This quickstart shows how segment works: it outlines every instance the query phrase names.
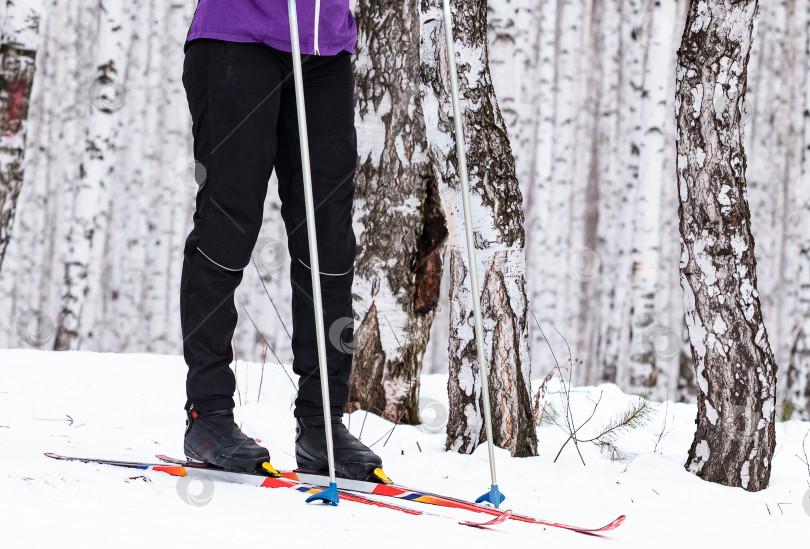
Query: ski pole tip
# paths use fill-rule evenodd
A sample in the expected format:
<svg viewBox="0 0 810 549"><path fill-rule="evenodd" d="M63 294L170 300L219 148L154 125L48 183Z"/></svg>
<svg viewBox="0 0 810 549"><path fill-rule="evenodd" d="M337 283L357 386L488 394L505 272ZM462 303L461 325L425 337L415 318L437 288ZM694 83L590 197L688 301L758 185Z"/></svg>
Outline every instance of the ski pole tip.
<svg viewBox="0 0 810 549"><path fill-rule="evenodd" d="M490 491L482 495L474 501L477 503L488 503L492 505L497 509L500 505L506 498L499 490L497 485L492 485Z"/></svg>
<svg viewBox="0 0 810 549"><path fill-rule="evenodd" d="M308 497L306 501L308 503L319 501L326 504L330 504L333 506L337 506L339 501L339 496L336 483L332 482L329 487Z"/></svg>

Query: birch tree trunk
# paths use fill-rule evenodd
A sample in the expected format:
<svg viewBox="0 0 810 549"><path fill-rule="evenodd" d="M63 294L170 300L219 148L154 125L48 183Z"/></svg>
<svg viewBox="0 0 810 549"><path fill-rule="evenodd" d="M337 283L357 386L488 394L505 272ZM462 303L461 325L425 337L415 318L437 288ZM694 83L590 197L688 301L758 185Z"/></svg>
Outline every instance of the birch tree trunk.
<svg viewBox="0 0 810 549"><path fill-rule="evenodd" d="M517 179L524 194L530 187L529 182L533 165L535 138L534 131L538 94L538 89L534 84L537 67L541 19L543 15L543 0L503 0L488 3L488 35L490 70L499 106L507 127L515 161Z"/></svg>
<svg viewBox="0 0 810 549"><path fill-rule="evenodd" d="M553 265L552 257L559 257L560 244L557 239L560 224L549 222L552 217L552 193L555 187L552 183L553 169L552 155L555 132L559 110L557 106L559 70L558 55L559 51L558 38L563 39L562 33L558 31L558 0L540 0L536 73L533 78L533 85L536 91L536 97L532 141L532 157L527 181L522 184L526 192L526 228L527 272L536 274L529 281L530 303L534 314L547 336L552 337L557 334L549 327L557 322L557 308L556 289L565 272ZM532 321L530 325L532 361L542 372L550 370L555 364L546 342ZM570 45L574 46L579 42L573 39ZM569 65L575 62L571 59L567 59Z"/></svg>
<svg viewBox="0 0 810 549"><path fill-rule="evenodd" d="M791 228L796 226L797 220L791 219L789 194L798 176L789 174L797 167L801 152L793 147L801 140L801 130L795 128L794 121L800 119L801 111L794 110L794 82L800 80L792 65L793 52L790 8L795 3L791 0L772 0L760 4L757 26L757 40L753 43L749 68L749 88L753 91L746 100L742 122L746 128L745 145L749 161L749 167L746 175L752 216L752 232L758 244L759 291L773 352L778 363L786 363L790 345L789 325L785 312L796 304L795 285L796 266L795 259L798 255L798 244ZM753 117L758 119L759 124L752 124Z"/></svg>
<svg viewBox="0 0 810 549"><path fill-rule="evenodd" d="M677 146L675 138L677 130L677 119L670 115L667 125L667 133L669 137L667 141L667 166L665 170L666 183L662 186L662 213L660 230L662 237L662 258L659 268L659 279L665 289L659 292L662 303L658 310L662 312L662 324L671 338L674 371L668 373L671 379L666 398L679 402L696 401L697 390L693 382L694 374L687 328L684 316L679 264L681 247L678 210L679 198L677 192L673 192L677 187ZM668 64L673 67L677 66L679 38L683 36L689 5L685 2L677 2L673 33L673 47L670 52ZM677 86L676 70L671 70L669 81L670 112L674 114L675 108L674 104Z"/></svg>
<svg viewBox="0 0 810 549"><path fill-rule="evenodd" d="M798 277L798 298L801 316L795 329L792 346L790 353L785 382L785 393L784 400L789 409L790 415L803 419L810 417L810 212L806 212L801 226L805 230L799 259L800 263ZM803 185L808 185L806 180Z"/></svg>
<svg viewBox="0 0 810 549"><path fill-rule="evenodd" d="M639 154L642 137L641 105L644 89L644 43L641 39L646 15L642 8L642 0L621 0L619 9L621 17L619 48L618 104L617 129L612 177L616 186L608 200L614 204L608 208L614 211L609 234L613 243L606 259L610 267L604 275L608 286L607 299L600 321L602 325L598 353L603 381L616 382L623 386L622 367L629 360L631 311L632 304L631 285L626 282L632 278L633 261L632 244L636 226L636 210L635 199L639 183Z"/></svg>
<svg viewBox="0 0 810 549"><path fill-rule="evenodd" d="M676 4L676 0L661 0L657 11L648 12L639 37L645 48L641 108L643 137L640 141L640 161L638 185L635 203L635 226L632 254L629 359L621 363L620 368L627 364L622 377L622 389L635 393L647 392L659 399L666 398L666 386L658 381L659 373L663 374L663 365L672 361L671 353L663 352L668 350L670 340L656 324L656 297L659 290L658 266L661 261L661 236L659 230L662 191L667 152L667 136L665 130L670 115L669 90L670 65L663 61L668 60L672 46Z"/></svg>
<svg viewBox="0 0 810 549"><path fill-rule="evenodd" d="M587 329L589 340L586 371L575 377L577 383L590 384L599 383L605 375L604 366L617 335L608 322L616 290L613 276L619 255L616 247L621 244L615 234L622 217L622 201L625 193L618 166L621 158L618 150L619 120L622 114L621 107L625 101L622 96L621 46L625 39L623 35L621 0L601 0L596 6L594 15L599 21L592 55L598 59L593 71L594 90L587 95L595 102L594 109L597 115L594 142L593 169L599 179L593 183L592 201L597 213L598 244L591 251L595 268L586 273L592 277L591 301L588 305L590 325ZM608 378L615 379L615 369L612 365Z"/></svg>
<svg viewBox="0 0 810 549"><path fill-rule="evenodd" d="M380 415L393 422L418 423L419 374L439 296L444 246L447 232L426 147L425 129L419 95L419 33L420 13L418 0L389 0L384 2L361 0L357 9L358 43L355 64L359 155L354 220L358 235L358 254L355 266L354 299L355 316L361 321L355 333L353 368L350 387L350 403Z"/></svg>
<svg viewBox="0 0 810 549"><path fill-rule="evenodd" d="M530 366L528 337L522 197L515 174L514 162L502 117L496 102L488 66L486 0L455 1L455 39L470 177L477 266L481 282L486 354L490 370L494 443L509 449L516 457L536 454L537 441L530 400ZM447 75L447 59L440 1L428 0L422 3L422 42L421 46L423 103L430 157L448 220L450 235L450 281L449 416L447 428L447 449L469 454L486 438L483 422L479 366L476 357L466 244L454 144L452 111Z"/></svg>
<svg viewBox="0 0 810 549"><path fill-rule="evenodd" d="M577 242L582 251L579 263L569 267L569 278L575 273L578 284L572 285L572 301L576 303L576 309L569 327L574 336L571 340L577 352L580 367L573 372L575 383L582 383L594 375L595 361L581 359L591 350L596 332L594 319L598 306L601 289L597 280L601 263L597 250L600 244L599 231L600 214L599 201L602 192L601 169L604 156L602 134L605 128L605 111L610 98L604 95L603 83L607 80L605 73L607 56L604 49L606 44L604 28L607 23L605 4L599 0L593 0L592 7L585 5L587 15L583 29L583 48L591 53L587 55L585 84L589 91L579 110L579 120L576 141L579 145L576 165L575 180L582 182L574 190L575 205L571 213L576 221L571 223L570 238Z"/></svg>
<svg viewBox="0 0 810 549"><path fill-rule="evenodd" d="M86 97L89 122L84 138L85 150L80 163L75 169L71 192L72 201L62 256L63 274L60 310L57 320L55 350L78 349L84 344L92 347L92 342L99 334L94 332L103 300L102 273L110 206L111 190L120 174L115 162L120 118L117 114L125 105L126 92L118 73L123 73L128 42L122 35L127 14L122 0L106 0L84 8L95 15L97 40L96 56L97 78L88 84Z"/></svg>
<svg viewBox="0 0 810 549"><path fill-rule="evenodd" d="M571 193L567 204L568 222L563 229L567 234L568 246L565 257L567 269L566 288L561 300L568 305L563 318L568 331L567 339L578 354L585 348L587 319L594 278L598 271L598 259L594 260L598 217L594 205L598 200L599 187L594 170L596 158L593 135L598 125L598 111L599 99L595 100L592 94L572 90L571 95L576 105L573 116L574 129L568 152L561 150L561 159L572 153L572 169L559 171L558 176L568 180ZM599 22L594 17L593 0L579 2L583 11L582 19L576 23L580 30L580 52L593 51L598 40L594 31ZM583 55L578 68L581 75L569 68L565 69L573 81L580 81L573 86L589 89L595 88L594 76L601 69L599 60L592 55Z"/></svg>
<svg viewBox="0 0 810 549"><path fill-rule="evenodd" d="M684 305L699 389L697 430L685 467L703 479L753 491L767 488L775 443L774 425L775 413L776 366L763 321L757 289L756 264L745 180L746 161L741 120L747 83L747 70L758 0L700 0L692 2L678 59L678 84L676 103L678 126L678 167L682 242L681 279L684 295Z"/></svg>
<svg viewBox="0 0 810 549"><path fill-rule="evenodd" d="M40 19L43 14L39 0L20 5L9 2L4 3L0 12L0 23L2 27L0 38L0 270L2 266L10 235L18 198L23 182L23 161L26 139L29 102L35 70L35 62L39 40Z"/></svg>
<svg viewBox="0 0 810 549"><path fill-rule="evenodd" d="M794 321L783 398L793 416L803 419L810 417L810 151L810 3L806 3L798 16L803 21L804 51L803 108L804 112L803 125L801 168L801 175L796 192L796 201L799 211L798 235L800 239L799 248L797 283L797 316Z"/></svg>

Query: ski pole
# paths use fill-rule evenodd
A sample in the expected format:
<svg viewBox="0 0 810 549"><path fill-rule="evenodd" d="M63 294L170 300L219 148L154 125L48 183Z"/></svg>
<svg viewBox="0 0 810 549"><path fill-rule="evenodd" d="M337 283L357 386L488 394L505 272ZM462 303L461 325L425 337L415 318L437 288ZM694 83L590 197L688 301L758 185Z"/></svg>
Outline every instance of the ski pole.
<svg viewBox="0 0 810 549"><path fill-rule="evenodd" d="M328 488L310 496L306 502L319 501L337 506L339 499L336 482L331 419L331 414L322 300L312 184L304 94L296 5L295 0L288 0L288 12L290 28L291 49L300 143L305 205L310 261L319 366L330 483Z"/></svg>
<svg viewBox="0 0 810 549"><path fill-rule="evenodd" d="M459 97L456 60L454 46L452 17L448 0L442 0L444 25L445 30L453 114L455 125L455 138L459 177L461 186L465 229L468 254L470 280L472 297L478 360L481 377L484 414L491 478L491 490L476 499L476 503L488 502L498 508L505 498L500 492L497 484L488 378L489 370L485 352L477 268L472 227L468 177L462 119Z"/></svg>

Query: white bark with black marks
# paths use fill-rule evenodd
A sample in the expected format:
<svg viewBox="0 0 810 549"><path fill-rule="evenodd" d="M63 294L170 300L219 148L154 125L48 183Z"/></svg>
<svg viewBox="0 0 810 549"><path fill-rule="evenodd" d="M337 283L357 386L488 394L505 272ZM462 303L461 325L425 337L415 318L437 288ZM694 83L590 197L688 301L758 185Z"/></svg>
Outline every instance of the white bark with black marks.
<svg viewBox="0 0 810 549"><path fill-rule="evenodd" d="M697 430L686 464L687 469L706 480L758 492L768 486L775 443L774 425L775 417L776 364L768 340L757 290L756 262L746 188L742 117L747 81L747 70L758 0L698 0L691 5L678 59L676 114L678 122L678 171L682 246L681 269L685 311L699 391Z"/></svg>
<svg viewBox="0 0 810 549"><path fill-rule="evenodd" d="M513 455L524 456L536 454L537 441L530 400L530 367L525 279L525 263L522 197L515 174L514 162L503 119L498 108L488 68L486 2L482 0L454 2L455 45L459 72L459 82L469 169L476 266L480 280L486 354L489 361L494 443L510 450ZM456 167L454 132L441 7L437 0L422 2L422 37L421 48L423 107L430 157L448 221L450 244L450 280L449 411L447 449L469 454L485 439L479 368L477 361L460 185Z"/></svg>
<svg viewBox="0 0 810 549"><path fill-rule="evenodd" d="M41 2L36 0L19 5L11 2L3 3L0 18L2 29L0 36L0 268L1 270L17 206L17 201L23 182L24 167L23 160L27 135L29 103L36 66L37 51L40 41L40 21L44 14Z"/></svg>
<svg viewBox="0 0 810 549"><path fill-rule="evenodd" d="M439 296L446 228L429 159L420 96L419 28L420 12L418 1L380 2L361 0L357 9L358 42L355 61L359 163L354 211L354 225L358 241L354 288L354 313L357 320L349 404L380 415L393 422L418 423L419 376Z"/></svg>
<svg viewBox="0 0 810 549"><path fill-rule="evenodd" d="M98 39L90 42L97 45L90 60L96 68L96 78L88 83L84 109L88 124L80 138L84 149L79 164L73 167L73 174L68 183L66 230L59 252L62 269L62 285L54 346L56 350L79 349L85 346L97 348L94 339L100 335L96 323L101 314L105 288L103 274L105 258L108 254L111 197L124 176L116 160L124 114L120 113L126 104L126 88L122 81L126 65L127 41L123 24L128 15L122 0L105 0L85 7L90 32Z"/></svg>
<svg viewBox="0 0 810 549"><path fill-rule="evenodd" d="M673 380L679 353L671 353L673 330L656 323L661 314L656 310L657 296L661 286L659 279L659 265L661 258L661 237L659 225L664 184L670 181L664 170L675 167L668 163L667 128L670 117L670 65L660 62L672 51L676 0L660 0L658 11L645 14L642 30L637 33L645 48L644 67L640 113L642 123L639 156L639 172L635 200L635 226L632 250L630 328L628 358L619 364L619 378L622 388L634 393L646 393L660 400L666 399Z"/></svg>

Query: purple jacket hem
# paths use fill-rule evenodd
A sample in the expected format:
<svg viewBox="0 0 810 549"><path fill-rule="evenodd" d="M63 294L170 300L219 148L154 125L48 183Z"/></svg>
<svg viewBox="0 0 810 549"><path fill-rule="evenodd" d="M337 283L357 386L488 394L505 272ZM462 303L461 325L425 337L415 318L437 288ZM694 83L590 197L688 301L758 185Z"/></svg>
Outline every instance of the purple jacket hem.
<svg viewBox="0 0 810 549"><path fill-rule="evenodd" d="M259 37L248 35L241 33L229 33L197 31L189 34L187 41L206 38L241 43L262 43L280 51L291 52L290 42L266 37ZM325 56L335 55L345 50L350 53L354 53L354 48L356 41L353 39L342 43L332 44L319 42L320 55ZM314 54L314 47L310 44L308 48L303 45L301 45L301 54Z"/></svg>
<svg viewBox="0 0 810 549"><path fill-rule="evenodd" d="M291 51L287 0L200 0L187 36L188 41L201 38L206 38L245 43L261 43L282 51ZM296 0L301 52L305 54L313 54L316 48L321 55L334 55L344 50L353 53L357 37L356 26L349 4L349 0Z"/></svg>

